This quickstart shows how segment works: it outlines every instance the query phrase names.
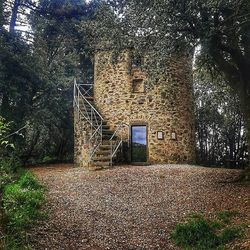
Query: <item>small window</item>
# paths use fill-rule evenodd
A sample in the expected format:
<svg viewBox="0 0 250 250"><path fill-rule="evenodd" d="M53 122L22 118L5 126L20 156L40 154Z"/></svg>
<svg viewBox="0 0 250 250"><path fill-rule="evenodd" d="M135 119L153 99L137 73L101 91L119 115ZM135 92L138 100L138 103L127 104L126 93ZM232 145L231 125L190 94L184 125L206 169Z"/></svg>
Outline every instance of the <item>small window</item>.
<svg viewBox="0 0 250 250"><path fill-rule="evenodd" d="M143 79L134 79L132 82L132 91L135 93L141 93L145 92L144 83Z"/></svg>

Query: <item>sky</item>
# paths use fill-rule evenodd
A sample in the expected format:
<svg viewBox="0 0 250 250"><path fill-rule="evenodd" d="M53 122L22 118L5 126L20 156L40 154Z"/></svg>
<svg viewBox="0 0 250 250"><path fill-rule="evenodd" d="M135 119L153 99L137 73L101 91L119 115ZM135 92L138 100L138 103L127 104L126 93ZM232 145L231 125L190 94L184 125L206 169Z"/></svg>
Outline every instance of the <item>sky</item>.
<svg viewBox="0 0 250 250"><path fill-rule="evenodd" d="M146 126L133 126L132 129L132 142L136 143L140 143L141 144L146 145Z"/></svg>
<svg viewBox="0 0 250 250"><path fill-rule="evenodd" d="M20 25L15 28L19 30L22 31L31 31L31 28L29 24L28 25L28 21L26 25ZM93 0L85 0L86 3L89 3ZM30 10L26 9L26 13L29 14L30 12ZM33 1L37 3L40 1L38 0ZM26 19L25 16L22 16L22 18Z"/></svg>

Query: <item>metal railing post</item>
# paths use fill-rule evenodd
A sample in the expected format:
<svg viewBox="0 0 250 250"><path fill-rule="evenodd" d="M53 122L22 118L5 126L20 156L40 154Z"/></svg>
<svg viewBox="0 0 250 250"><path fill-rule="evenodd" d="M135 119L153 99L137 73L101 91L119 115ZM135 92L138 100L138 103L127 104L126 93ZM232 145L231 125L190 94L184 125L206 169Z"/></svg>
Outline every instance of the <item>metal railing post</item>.
<svg viewBox="0 0 250 250"><path fill-rule="evenodd" d="M75 100L76 88L76 84L74 80L74 84L73 97L73 107L75 107Z"/></svg>
<svg viewBox="0 0 250 250"><path fill-rule="evenodd" d="M111 161L110 159L111 163L111 167L113 164L113 147L112 140L110 141L111 145L111 152L110 157L111 155Z"/></svg>
<svg viewBox="0 0 250 250"><path fill-rule="evenodd" d="M128 141L128 147L130 147L130 126L128 126L128 139L127 137Z"/></svg>
<svg viewBox="0 0 250 250"><path fill-rule="evenodd" d="M91 107L91 125L92 123L91 130L91 134L93 134L93 115L92 111L93 112Z"/></svg>
<svg viewBox="0 0 250 250"><path fill-rule="evenodd" d="M101 119L101 144L103 140L103 121Z"/></svg>
<svg viewBox="0 0 250 250"><path fill-rule="evenodd" d="M79 88L77 88L77 98L78 112L78 121L80 118L80 97Z"/></svg>

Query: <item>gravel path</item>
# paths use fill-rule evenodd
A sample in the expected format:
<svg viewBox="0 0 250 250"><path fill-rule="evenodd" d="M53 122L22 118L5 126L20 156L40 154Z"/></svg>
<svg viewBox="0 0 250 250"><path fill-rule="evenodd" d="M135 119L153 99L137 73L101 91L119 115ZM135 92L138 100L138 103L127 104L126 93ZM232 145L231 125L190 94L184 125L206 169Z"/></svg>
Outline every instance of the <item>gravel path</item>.
<svg viewBox="0 0 250 250"><path fill-rule="evenodd" d="M117 168L110 170L94 172L85 172L81 169L72 167L72 165L56 165L40 168L32 168L33 172L47 188L48 202L47 209L50 215L46 222L36 227L32 233L31 243L34 245L34 249L67 249L86 249L97 250L112 249L116 250L123 249L135 250L154 249L177 249L169 238L169 234L176 224L181 221L192 212L211 212L225 210L225 209L239 211L241 215L240 221L250 224L249 187L233 182L240 175L238 170L215 169L182 165L127 166ZM250 249L250 239L246 238L236 243L228 249ZM249 235L249 226L247 231Z"/></svg>

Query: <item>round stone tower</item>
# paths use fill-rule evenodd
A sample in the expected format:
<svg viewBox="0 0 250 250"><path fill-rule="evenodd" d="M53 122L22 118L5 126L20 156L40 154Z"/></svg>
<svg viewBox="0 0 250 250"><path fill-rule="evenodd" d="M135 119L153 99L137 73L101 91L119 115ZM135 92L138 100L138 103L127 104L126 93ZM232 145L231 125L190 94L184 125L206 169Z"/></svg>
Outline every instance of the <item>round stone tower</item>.
<svg viewBox="0 0 250 250"><path fill-rule="evenodd" d="M125 52L121 54L117 62L113 64L111 51L98 51L95 55L94 98L95 105L113 131L122 123L127 124L129 129L123 130L129 146L127 150L129 161L136 163L192 163L195 158L195 140L194 127L193 104L192 73L192 59L188 56L175 56L170 59L164 75L157 75L155 82L137 66L133 65L130 54ZM148 87L148 79L150 78L153 84Z"/></svg>

